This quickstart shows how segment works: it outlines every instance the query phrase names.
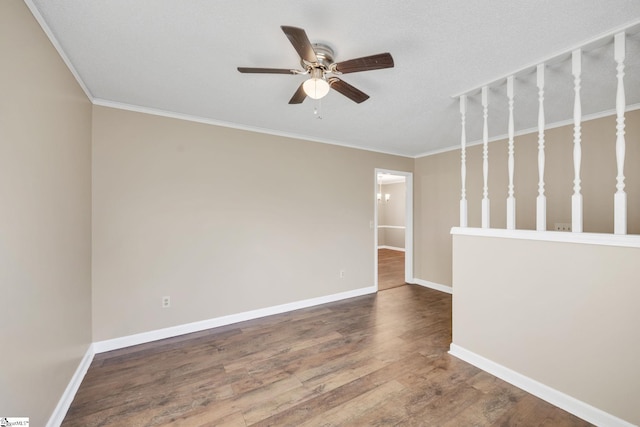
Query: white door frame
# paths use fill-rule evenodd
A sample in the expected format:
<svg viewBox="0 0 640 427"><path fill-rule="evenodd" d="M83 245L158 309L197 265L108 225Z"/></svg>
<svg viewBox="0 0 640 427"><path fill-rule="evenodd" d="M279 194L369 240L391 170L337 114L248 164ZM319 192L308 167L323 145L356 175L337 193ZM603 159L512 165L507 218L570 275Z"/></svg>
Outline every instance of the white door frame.
<svg viewBox="0 0 640 427"><path fill-rule="evenodd" d="M413 173L411 172L375 168L374 179L374 190L373 194L374 208L374 222L373 226L374 236L374 284L377 292L378 288L378 208L377 195L378 189L377 176L381 173L386 173L405 177L405 191L406 195L405 200L405 282L409 283L413 283Z"/></svg>

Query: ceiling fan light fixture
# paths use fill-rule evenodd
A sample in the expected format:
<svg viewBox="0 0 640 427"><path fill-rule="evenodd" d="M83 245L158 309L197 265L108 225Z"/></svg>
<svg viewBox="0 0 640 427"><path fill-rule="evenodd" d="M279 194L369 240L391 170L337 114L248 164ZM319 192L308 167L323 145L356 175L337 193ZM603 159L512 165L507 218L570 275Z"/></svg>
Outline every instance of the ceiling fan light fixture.
<svg viewBox="0 0 640 427"><path fill-rule="evenodd" d="M327 95L330 89L329 83L325 80L323 70L315 67L310 70L311 78L307 80L303 83L303 90L307 96L313 99L320 99Z"/></svg>
<svg viewBox="0 0 640 427"><path fill-rule="evenodd" d="M307 79L303 84L303 88L307 96L313 99L320 99L327 95L330 89L329 83L325 80L321 78L314 78Z"/></svg>

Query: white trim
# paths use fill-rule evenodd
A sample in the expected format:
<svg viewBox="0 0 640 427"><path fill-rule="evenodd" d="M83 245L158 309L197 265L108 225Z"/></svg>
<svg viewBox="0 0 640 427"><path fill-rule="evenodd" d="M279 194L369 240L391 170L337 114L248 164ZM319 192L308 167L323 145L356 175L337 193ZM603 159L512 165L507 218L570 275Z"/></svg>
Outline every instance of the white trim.
<svg viewBox="0 0 640 427"><path fill-rule="evenodd" d="M593 120L599 119L616 115L616 109L610 109L604 111L583 115L581 122L582 123ZM460 145L454 145L456 146L447 147L422 153L414 156L414 159L440 154L461 149ZM565 120L559 121L548 124L544 127L545 131L574 124L573 118ZM531 128L519 130L514 133L515 137L519 137L524 135L533 134L537 135L539 130L537 126ZM508 139L507 133L488 138L489 143ZM631 112L640 109L640 103L631 104L626 107L625 112ZM484 142L480 139L471 142L467 142L466 147L480 145Z"/></svg>
<svg viewBox="0 0 640 427"><path fill-rule="evenodd" d="M292 311L364 295L375 293L377 289L372 286L335 294L269 307L210 319L131 335L97 342L92 345L96 354L127 347L182 335L254 319Z"/></svg>
<svg viewBox="0 0 640 427"><path fill-rule="evenodd" d="M48 421L45 427L59 427L62 423L73 400L93 360L95 353L94 346L92 343L87 350L84 356L81 360L77 368Z"/></svg>
<svg viewBox="0 0 640 427"><path fill-rule="evenodd" d="M615 427L634 427L634 425L615 416L546 385L468 350L451 342L449 353L454 356L477 367L562 409L593 424L600 426Z"/></svg>
<svg viewBox="0 0 640 427"><path fill-rule="evenodd" d="M378 225L378 228L396 229L406 229L406 227L405 226L401 226L385 225Z"/></svg>
<svg viewBox="0 0 640 427"><path fill-rule="evenodd" d="M453 227L451 230L452 235L474 236L503 238L544 241L567 243L590 244L597 245L640 248L640 235L624 235L593 233L562 232L552 231L520 230L490 229Z"/></svg>
<svg viewBox="0 0 640 427"><path fill-rule="evenodd" d="M99 106L129 111L152 115L217 126L283 137L338 146L365 151L387 154L407 158L414 158L411 156L396 152L380 150L347 144L339 141L315 137L272 129L253 126L230 122L186 114L135 105L100 99L93 99L93 104Z"/></svg>
<svg viewBox="0 0 640 427"><path fill-rule="evenodd" d="M413 172L406 174L405 189L406 196L405 217L405 246L406 250L405 261L405 281L408 281L413 278L414 271L413 270L413 264L414 250L413 252L414 237L413 220L414 222L413 209L414 203L413 180Z"/></svg>
<svg viewBox="0 0 640 427"><path fill-rule="evenodd" d="M405 252L406 250L405 248L395 247L386 245L385 245L378 246L378 249L387 249L397 251Z"/></svg>
<svg viewBox="0 0 640 427"><path fill-rule="evenodd" d="M64 51L48 25L33 2L33 0L24 0L27 6L38 23L56 50L58 54L66 65L89 100L93 103L94 99L92 94L84 82Z"/></svg>
<svg viewBox="0 0 640 427"><path fill-rule="evenodd" d="M424 280L423 279L413 278L409 283L429 288L449 294L453 294L453 288L450 286L440 284Z"/></svg>

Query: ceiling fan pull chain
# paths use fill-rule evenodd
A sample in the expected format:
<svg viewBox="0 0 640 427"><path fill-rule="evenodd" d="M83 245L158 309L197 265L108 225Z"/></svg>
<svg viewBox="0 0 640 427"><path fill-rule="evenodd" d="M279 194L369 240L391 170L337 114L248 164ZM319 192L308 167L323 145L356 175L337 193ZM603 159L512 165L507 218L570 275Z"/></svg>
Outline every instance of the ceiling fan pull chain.
<svg viewBox="0 0 640 427"><path fill-rule="evenodd" d="M316 104L314 108L314 116L315 114L317 119L322 120L321 105L321 99L317 99L316 102Z"/></svg>

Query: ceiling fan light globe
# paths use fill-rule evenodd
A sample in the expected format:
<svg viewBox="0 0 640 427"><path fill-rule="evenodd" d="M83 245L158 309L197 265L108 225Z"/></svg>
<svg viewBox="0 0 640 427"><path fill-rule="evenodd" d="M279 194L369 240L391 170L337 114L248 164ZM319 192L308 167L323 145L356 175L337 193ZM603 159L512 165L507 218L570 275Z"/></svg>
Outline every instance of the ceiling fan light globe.
<svg viewBox="0 0 640 427"><path fill-rule="evenodd" d="M327 95L330 89L330 85L326 80L319 78L312 78L307 80L303 84L303 89L307 96L313 99L320 99Z"/></svg>

